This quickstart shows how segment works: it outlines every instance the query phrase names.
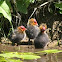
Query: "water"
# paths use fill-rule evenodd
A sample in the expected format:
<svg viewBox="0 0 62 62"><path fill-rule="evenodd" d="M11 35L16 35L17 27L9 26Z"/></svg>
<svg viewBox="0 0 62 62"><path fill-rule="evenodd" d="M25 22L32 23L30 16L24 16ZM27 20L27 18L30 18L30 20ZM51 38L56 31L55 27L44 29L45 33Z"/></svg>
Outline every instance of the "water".
<svg viewBox="0 0 62 62"><path fill-rule="evenodd" d="M2 44L0 46L0 51L4 51L17 52L33 52L33 53L44 50L45 49L35 49L33 45L27 46L29 45L24 45L14 46ZM23 62L62 62L62 53L56 53L52 54L43 55L45 54L40 54L38 55L42 57L40 59L28 60L23 60ZM28 47L29 47L29 48L28 49Z"/></svg>

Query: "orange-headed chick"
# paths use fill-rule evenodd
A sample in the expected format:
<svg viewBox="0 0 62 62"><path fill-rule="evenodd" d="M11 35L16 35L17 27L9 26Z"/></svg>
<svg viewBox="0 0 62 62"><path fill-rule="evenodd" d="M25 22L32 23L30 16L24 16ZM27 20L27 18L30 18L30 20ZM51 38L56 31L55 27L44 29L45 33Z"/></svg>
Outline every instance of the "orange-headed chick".
<svg viewBox="0 0 62 62"><path fill-rule="evenodd" d="M16 42L18 46L20 42L23 38L27 37L26 36L26 35L25 31L27 29L23 26L18 26L20 27L16 27L18 28L14 30L14 33L11 33L9 38L12 42L12 45L15 45Z"/></svg>
<svg viewBox="0 0 62 62"><path fill-rule="evenodd" d="M37 37L35 38L34 43L35 48L44 48L47 44L49 41L49 39L47 33L45 31L47 27L47 25L45 24L41 24L39 27L40 31Z"/></svg>
<svg viewBox="0 0 62 62"><path fill-rule="evenodd" d="M29 42L31 38L32 39L36 38L40 30L39 29L38 24L36 20L37 19L32 18L28 20L26 33L29 39Z"/></svg>

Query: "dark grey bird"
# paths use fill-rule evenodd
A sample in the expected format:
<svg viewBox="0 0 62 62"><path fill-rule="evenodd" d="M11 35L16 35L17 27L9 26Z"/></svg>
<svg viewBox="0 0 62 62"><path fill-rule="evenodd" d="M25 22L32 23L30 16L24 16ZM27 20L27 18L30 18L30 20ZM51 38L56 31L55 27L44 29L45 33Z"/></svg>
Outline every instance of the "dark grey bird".
<svg viewBox="0 0 62 62"><path fill-rule="evenodd" d="M32 18L28 20L26 33L29 39L29 43L31 38L32 39L36 38L39 32L40 32L37 21L35 20L37 19Z"/></svg>
<svg viewBox="0 0 62 62"><path fill-rule="evenodd" d="M20 41L26 37L26 33L25 32L26 28L23 26L18 26L20 27L16 27L18 28L14 30L14 33L12 32L9 37L10 41L11 39L12 45L15 45L16 42L18 46L20 42Z"/></svg>
<svg viewBox="0 0 62 62"><path fill-rule="evenodd" d="M35 48L44 48L47 44L49 42L49 38L46 32L45 31L47 27L46 24L42 24L42 26L41 24L39 28L40 30L40 31L37 37L35 38L34 43Z"/></svg>

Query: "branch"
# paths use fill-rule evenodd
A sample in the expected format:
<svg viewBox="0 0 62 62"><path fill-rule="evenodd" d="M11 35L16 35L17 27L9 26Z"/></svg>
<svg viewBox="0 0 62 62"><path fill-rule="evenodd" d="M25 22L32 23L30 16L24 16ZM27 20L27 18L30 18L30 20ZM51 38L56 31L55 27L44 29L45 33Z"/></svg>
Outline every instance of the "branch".
<svg viewBox="0 0 62 62"><path fill-rule="evenodd" d="M36 8L34 8L34 10L30 17L29 18L29 19L33 16L37 9L49 3L50 2L46 2L42 4Z"/></svg>

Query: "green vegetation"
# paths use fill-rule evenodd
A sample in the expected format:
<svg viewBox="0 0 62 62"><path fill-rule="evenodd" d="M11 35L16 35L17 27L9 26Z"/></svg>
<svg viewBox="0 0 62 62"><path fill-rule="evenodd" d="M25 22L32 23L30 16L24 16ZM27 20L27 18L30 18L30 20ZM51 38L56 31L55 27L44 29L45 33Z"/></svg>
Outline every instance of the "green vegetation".
<svg viewBox="0 0 62 62"><path fill-rule="evenodd" d="M30 3L34 3L35 0L16 0L16 3L18 11L23 12L21 13L27 14L27 12L28 14L27 9Z"/></svg>
<svg viewBox="0 0 62 62"><path fill-rule="evenodd" d="M19 59L28 60L37 59L41 57L39 56L38 56L32 53L23 53L13 52L10 52L6 53L0 54L1 60L0 58L0 62L4 62L2 61L8 62L12 61L12 62L16 61L14 62L20 62L21 60ZM17 60L13 58L19 58Z"/></svg>
<svg viewBox="0 0 62 62"><path fill-rule="evenodd" d="M38 56L39 53L43 54L42 53L46 54L45 53L49 54L54 53L58 53L62 52L62 50L54 49L51 50L46 50L33 53L31 52L22 53L18 52L5 52L7 53L4 52L0 54L0 62L4 62L2 61L7 62L11 62L9 61L15 62L13 61L18 62L22 61L21 62L23 61L21 60L31 60L40 58L42 57ZM38 53L37 55L35 54ZM17 57L17 61L16 59Z"/></svg>
<svg viewBox="0 0 62 62"><path fill-rule="evenodd" d="M0 4L0 13L2 13L5 18L6 18L11 22L12 19L11 14L9 7L5 1L1 1Z"/></svg>
<svg viewBox="0 0 62 62"><path fill-rule="evenodd" d="M23 62L19 59L15 60L17 59L9 59L1 57L0 58L0 62L11 62L9 61L14 62Z"/></svg>
<svg viewBox="0 0 62 62"><path fill-rule="evenodd" d="M62 52L62 50L54 49L50 50L46 50L38 52L39 53L48 53L46 54L57 53Z"/></svg>
<svg viewBox="0 0 62 62"><path fill-rule="evenodd" d="M62 14L62 3L55 3L55 7L59 9L59 13Z"/></svg>
<svg viewBox="0 0 62 62"><path fill-rule="evenodd" d="M13 25L17 23L15 22L17 19L20 19L20 21L19 24L21 24L22 22L24 22L24 23L28 21L25 21L25 22L23 21L25 19L25 20L28 20L26 18L23 18L24 17L27 16L28 19L31 18L34 14L37 11L38 7L39 9L44 8L45 9L44 7L45 5L48 6L48 8L46 8L46 11L48 9L48 10L50 13L54 13L54 11L56 11L59 12L60 14L62 14L62 2L61 1L60 2L58 2L59 0L58 1L52 1L52 0L48 1L47 2L45 1L44 0L42 1L42 0L36 0L36 1L35 0L0 0L0 32L1 32L0 37L1 37L1 35L3 36L4 34L7 36L8 35L8 33L11 33L9 32L12 29L12 31L14 31L13 28L15 27ZM6 27L9 29L7 30L8 32L6 32L6 28L5 28L5 21L7 26ZM23 18L23 20L21 18L19 18L19 15L18 14L20 14L20 16L24 16L22 17ZM10 25L8 26L9 22L10 22ZM56 9L53 8L52 7L55 7ZM32 15L29 17L30 14ZM59 10L56 10L59 9ZM9 19L9 22L8 22ZM18 22L17 22L18 25ZM52 3L54 3L52 4ZM35 9L35 8L37 8ZM43 12L43 10L42 11ZM5 16L3 17L3 16ZM15 17L13 18L13 17ZM48 4L49 3L49 4ZM54 4L54 5L53 5ZM31 12L32 11L32 12ZM30 12L30 13L29 12ZM5 17L5 18L4 17ZM16 20L15 19L16 19ZM14 22L14 23L13 22ZM15 25L16 26L16 25ZM11 26L11 27L10 27Z"/></svg>
<svg viewBox="0 0 62 62"><path fill-rule="evenodd" d="M53 0L46 0L48 1L42 0L35 0L37 1L33 0L0 0L0 38L3 36L7 37L6 36L6 35L9 36L12 29L13 32L13 28L17 28L13 26L15 26L19 23L18 22L20 19L20 24L18 25L22 25L21 24L23 25L24 23L26 27L26 23L29 18L32 17L36 18L36 15L38 19L37 20L40 24L39 19L41 22L41 20L46 20L49 26L50 23L52 20L53 22L53 20L50 19L55 19L53 18L54 17L54 16L53 16L54 14L55 15L59 13L61 16L62 14L62 2L60 1L61 2L56 1L56 2ZM22 62L19 58L23 59L28 60L37 59L41 57L39 56L36 55L36 54L29 52L30 53L25 53L11 52L7 52L9 53L4 53L0 54L1 58L0 56L0 62L11 62L9 61L14 62ZM62 50L52 49L54 50L47 50L36 52L34 53L47 53L48 54L53 53L57 53L62 52ZM51 16L49 18L49 14L50 15L52 15L52 18ZM15 59L14 58L14 57L18 58L17 60ZM52 31L53 31L52 29L51 33L52 35ZM55 18L58 18L59 21L59 18L57 17ZM20 14L21 17L19 17ZM58 15L57 15L57 16L61 17ZM50 26L48 27L50 27L53 28ZM58 42L59 44L59 39ZM47 13L48 15L46 15ZM49 20L50 20L51 20L50 22ZM17 24L16 23L17 20ZM53 25L52 23L51 25ZM39 17L40 16L42 17ZM44 22L46 21L43 21ZM23 24L22 23L23 21Z"/></svg>

